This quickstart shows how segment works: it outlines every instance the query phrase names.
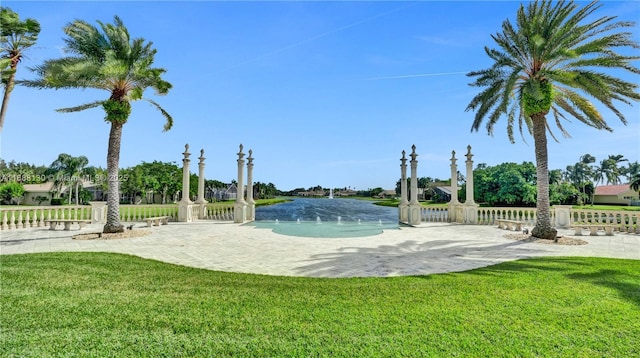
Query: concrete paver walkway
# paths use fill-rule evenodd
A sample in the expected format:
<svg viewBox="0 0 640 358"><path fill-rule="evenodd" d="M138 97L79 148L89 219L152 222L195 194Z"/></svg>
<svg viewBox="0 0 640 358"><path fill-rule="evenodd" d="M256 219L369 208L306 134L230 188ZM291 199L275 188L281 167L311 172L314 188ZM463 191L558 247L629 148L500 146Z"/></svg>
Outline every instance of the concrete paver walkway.
<svg viewBox="0 0 640 358"><path fill-rule="evenodd" d="M640 235L617 233L613 236L580 236L588 245L554 245L512 240L504 237L510 232L491 226L464 225L444 223L423 224L419 227L390 230L374 236L354 238L312 238L284 236L267 229L258 229L252 226L218 222L199 222L190 224L172 223L164 226L148 228L139 223L134 230L150 230L152 234L140 237L110 240L73 240L72 235L101 231L102 225L92 224L79 231L51 231L44 227L0 232L0 255L45 252L109 252L129 254L170 263L213 270L274 275L321 277L354 277L416 275L470 270L510 260L541 256L583 256L640 259ZM561 235L570 236L574 231L560 230Z"/></svg>

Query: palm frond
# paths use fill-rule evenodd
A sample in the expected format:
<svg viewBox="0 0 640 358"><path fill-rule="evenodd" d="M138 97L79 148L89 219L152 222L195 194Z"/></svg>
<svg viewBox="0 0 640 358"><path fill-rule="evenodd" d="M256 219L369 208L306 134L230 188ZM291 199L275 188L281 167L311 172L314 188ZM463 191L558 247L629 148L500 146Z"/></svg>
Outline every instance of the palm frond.
<svg viewBox="0 0 640 358"><path fill-rule="evenodd" d="M62 113L67 113L76 112L101 106L105 101L98 101L94 102L78 106L58 109L55 111Z"/></svg>
<svg viewBox="0 0 640 358"><path fill-rule="evenodd" d="M165 132L171 129L173 125L173 119L170 114L163 109L159 104L154 101L150 99L144 99L147 101L157 108L162 114L165 117L166 121L165 125L163 127L163 132Z"/></svg>

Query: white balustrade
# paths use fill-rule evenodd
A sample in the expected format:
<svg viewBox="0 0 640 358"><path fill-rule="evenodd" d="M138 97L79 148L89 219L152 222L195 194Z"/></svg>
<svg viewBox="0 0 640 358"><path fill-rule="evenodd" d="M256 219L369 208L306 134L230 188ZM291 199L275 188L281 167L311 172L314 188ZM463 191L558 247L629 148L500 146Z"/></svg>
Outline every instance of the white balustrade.
<svg viewBox="0 0 640 358"><path fill-rule="evenodd" d="M89 219L91 215L89 207L85 206L66 206L62 207L56 206L4 206L0 208L0 230L12 230L32 228L45 226L45 220L50 219L69 219L82 220Z"/></svg>

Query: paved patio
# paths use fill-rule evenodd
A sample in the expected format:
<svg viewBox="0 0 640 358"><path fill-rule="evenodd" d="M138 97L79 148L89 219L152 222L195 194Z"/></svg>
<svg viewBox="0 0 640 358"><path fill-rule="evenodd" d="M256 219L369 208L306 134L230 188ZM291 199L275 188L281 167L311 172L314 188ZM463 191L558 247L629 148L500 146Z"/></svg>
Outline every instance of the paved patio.
<svg viewBox="0 0 640 358"><path fill-rule="evenodd" d="M108 252L128 254L169 263L213 270L273 275L320 277L356 277L416 275L462 271L483 267L506 261L541 256L588 256L633 259L640 260L640 235L617 233L613 236L580 236L588 245L553 245L513 240L504 236L510 232L491 226L477 226L443 223L424 224L416 228L405 227L398 230L388 230L379 235L355 238L312 238L285 236L251 226L218 222L172 223L168 225L149 228L138 222L133 230L149 230L152 234L140 237L110 240L73 240L74 235L101 231L102 225L92 224L81 230L65 231L61 230L51 231L44 227L0 232L0 255L46 252ZM559 234L566 236L574 235L572 230L559 230Z"/></svg>

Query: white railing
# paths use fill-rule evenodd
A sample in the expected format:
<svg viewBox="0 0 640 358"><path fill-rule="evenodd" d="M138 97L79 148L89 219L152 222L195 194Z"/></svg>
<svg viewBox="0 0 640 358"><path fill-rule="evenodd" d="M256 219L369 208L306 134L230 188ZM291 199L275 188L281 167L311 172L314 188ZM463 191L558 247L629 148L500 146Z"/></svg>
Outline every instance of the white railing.
<svg viewBox="0 0 640 358"><path fill-rule="evenodd" d="M421 219L422 222L449 222L448 208L444 207L423 207L420 209Z"/></svg>
<svg viewBox="0 0 640 358"><path fill-rule="evenodd" d="M45 221L55 219L64 219L87 220L91 220L91 212L90 207L86 206L4 206L0 208L0 230L10 230L45 226Z"/></svg>
<svg viewBox="0 0 640 358"><path fill-rule="evenodd" d="M227 206L213 205L211 206L206 206L204 219L208 220L227 221L234 221L234 207L231 205Z"/></svg>
<svg viewBox="0 0 640 358"><path fill-rule="evenodd" d="M0 210L0 230L11 230L38 227L45 227L45 220L58 219L91 220L92 211L90 206L2 206ZM569 225L594 223L616 225L616 231L640 234L640 211L581 209L569 209ZM497 219L505 219L522 221L529 226L534 226L536 219L536 209L520 207L478 207L477 212L477 225L495 225ZM178 206L174 204L164 205L120 205L120 220L124 222L141 221L148 217L163 216L169 216L172 221L176 221L178 216ZM190 205L191 217L196 220L234 221L234 206L207 205L201 218L199 205ZM450 217L447 207L425 207L420 209L422 222L448 222ZM455 208L457 222L462 222L462 205ZM552 226L556 224L557 211L552 207L550 211Z"/></svg>
<svg viewBox="0 0 640 358"><path fill-rule="evenodd" d="M536 208L520 207L478 207L478 219L477 223L481 225L495 225L497 219L515 220L524 222L527 225L534 226L536 221ZM551 217L551 224L554 225L555 221L555 212L552 208L550 213Z"/></svg>
<svg viewBox="0 0 640 358"><path fill-rule="evenodd" d="M588 209L572 209L570 213L572 225L577 224L599 224L616 225L615 230L620 232L635 233L640 234L640 211L617 211Z"/></svg>
<svg viewBox="0 0 640 358"><path fill-rule="evenodd" d="M178 216L178 206L173 204L163 204L161 205L120 205L120 220L124 222L130 222L141 221L150 217L169 216L171 221L176 221Z"/></svg>

